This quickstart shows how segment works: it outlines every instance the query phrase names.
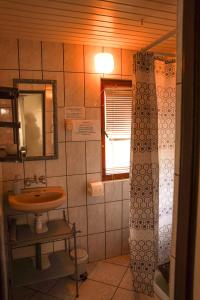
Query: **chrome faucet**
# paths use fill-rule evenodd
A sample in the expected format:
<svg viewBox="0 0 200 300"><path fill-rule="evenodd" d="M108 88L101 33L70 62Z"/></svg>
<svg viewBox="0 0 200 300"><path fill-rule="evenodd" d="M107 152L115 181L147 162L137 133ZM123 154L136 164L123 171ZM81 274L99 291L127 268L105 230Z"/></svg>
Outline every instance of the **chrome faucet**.
<svg viewBox="0 0 200 300"><path fill-rule="evenodd" d="M44 175L42 175L38 177L36 176L38 175L34 175L33 178L28 177L24 179L24 183L25 187L30 187L33 183L37 184L40 183L45 184L47 183L46 176Z"/></svg>
<svg viewBox="0 0 200 300"><path fill-rule="evenodd" d="M31 178L29 177L24 179L24 183L25 187L27 187L31 186L32 183L36 183L37 185L38 182L37 175L34 175L33 178Z"/></svg>
<svg viewBox="0 0 200 300"><path fill-rule="evenodd" d="M40 183L45 184L47 183L46 176L45 175L41 175L41 177L40 175L38 179Z"/></svg>

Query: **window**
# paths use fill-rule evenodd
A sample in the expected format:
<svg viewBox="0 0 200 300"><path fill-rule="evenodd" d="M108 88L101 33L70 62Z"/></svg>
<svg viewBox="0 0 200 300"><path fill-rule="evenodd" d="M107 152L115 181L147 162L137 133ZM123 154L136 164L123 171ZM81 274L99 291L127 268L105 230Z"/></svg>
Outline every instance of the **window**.
<svg viewBox="0 0 200 300"><path fill-rule="evenodd" d="M101 110L102 122L102 174L103 180L120 179L129 177L130 157L130 149L131 129L132 107L132 82L128 80L116 80L102 79L101 83L101 87L102 111Z"/></svg>

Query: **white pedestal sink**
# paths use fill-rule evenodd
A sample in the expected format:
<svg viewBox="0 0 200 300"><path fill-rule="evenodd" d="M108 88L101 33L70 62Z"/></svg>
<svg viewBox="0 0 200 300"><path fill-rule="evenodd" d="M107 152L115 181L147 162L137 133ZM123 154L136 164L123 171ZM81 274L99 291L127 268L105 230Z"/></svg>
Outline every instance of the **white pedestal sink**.
<svg viewBox="0 0 200 300"><path fill-rule="evenodd" d="M39 188L34 188L26 189L22 190L20 194L15 195L13 194L9 194L8 200L11 208L18 211L29 213L35 213L35 221L33 225L34 231L39 234L42 233L47 232L48 230L46 219L43 217L42 213L56 208L60 206L64 203L66 194L62 187L43 187ZM48 255L43 254L41 257L41 266L42 270L46 269L50 267L50 263ZM31 228L32 230L32 225Z"/></svg>
<svg viewBox="0 0 200 300"><path fill-rule="evenodd" d="M35 213L35 231L38 233L42 233L48 231L48 228L46 222L43 217L42 213L56 208L60 206L64 203L66 194L62 187L57 187L51 186L53 187L45 187L25 189L19 194L15 195L13 194L9 194L8 200L11 208L18 211L30 213Z"/></svg>

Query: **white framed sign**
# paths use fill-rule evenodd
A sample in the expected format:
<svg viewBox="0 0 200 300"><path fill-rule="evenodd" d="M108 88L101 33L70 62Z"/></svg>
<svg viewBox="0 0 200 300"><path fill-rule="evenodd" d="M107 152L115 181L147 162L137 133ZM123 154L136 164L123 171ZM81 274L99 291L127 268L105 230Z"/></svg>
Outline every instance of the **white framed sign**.
<svg viewBox="0 0 200 300"><path fill-rule="evenodd" d="M68 120L76 120L85 119L85 108L83 107L67 107L65 110L65 119Z"/></svg>
<svg viewBox="0 0 200 300"><path fill-rule="evenodd" d="M100 120L72 120L72 141L79 141L96 140L100 140L101 138L101 127Z"/></svg>

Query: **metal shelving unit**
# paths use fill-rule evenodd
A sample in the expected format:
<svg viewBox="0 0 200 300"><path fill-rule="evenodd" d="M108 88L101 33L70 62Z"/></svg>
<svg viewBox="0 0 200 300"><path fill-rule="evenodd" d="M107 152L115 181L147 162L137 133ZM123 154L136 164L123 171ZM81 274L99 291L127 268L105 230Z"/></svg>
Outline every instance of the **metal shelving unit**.
<svg viewBox="0 0 200 300"><path fill-rule="evenodd" d="M71 224L64 219L60 220L48 221L48 232L39 234L32 232L29 225L16 225L15 218L8 216L7 240L9 271L9 282L11 288L23 286L63 277L75 274L76 282L76 297L79 296L78 284L77 255L76 238L77 234L75 223ZM48 269L42 270L41 267L41 259L42 255L41 250L41 244L51 242L64 239L67 246L67 240L74 239L75 259L73 262L70 258L69 253L70 250L66 247L65 251L56 252L49 254L49 258L51 265ZM32 258L22 258L14 260L12 254L12 249L35 245L36 252L35 265ZM12 294L10 298L12 299Z"/></svg>

